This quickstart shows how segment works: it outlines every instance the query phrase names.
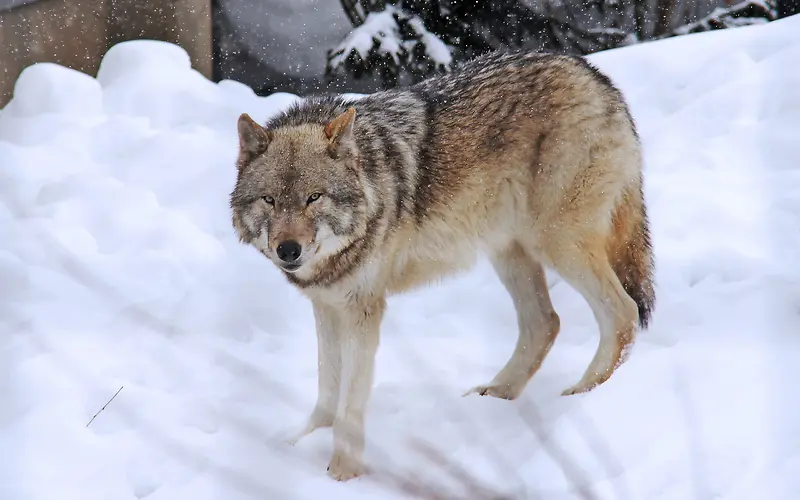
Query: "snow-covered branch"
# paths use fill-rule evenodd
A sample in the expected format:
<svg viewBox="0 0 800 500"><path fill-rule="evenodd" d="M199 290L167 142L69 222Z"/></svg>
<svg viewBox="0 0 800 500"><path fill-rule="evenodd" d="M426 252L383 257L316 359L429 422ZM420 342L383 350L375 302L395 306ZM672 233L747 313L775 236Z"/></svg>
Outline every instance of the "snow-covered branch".
<svg viewBox="0 0 800 500"><path fill-rule="evenodd" d="M387 86L394 86L402 68L414 74L426 75L435 72L443 72L449 70L453 61L452 48L425 27L423 20L417 16L407 13L393 5L389 4L383 10L369 13L362 24L356 27L335 47L328 51L326 73L329 76L345 71L354 73L357 78L377 71Z"/></svg>
<svg viewBox="0 0 800 500"><path fill-rule="evenodd" d="M677 28L670 33L666 37L676 36L694 33L765 23L778 19L777 7L772 0L746 0L726 8L717 8L709 15L697 21Z"/></svg>

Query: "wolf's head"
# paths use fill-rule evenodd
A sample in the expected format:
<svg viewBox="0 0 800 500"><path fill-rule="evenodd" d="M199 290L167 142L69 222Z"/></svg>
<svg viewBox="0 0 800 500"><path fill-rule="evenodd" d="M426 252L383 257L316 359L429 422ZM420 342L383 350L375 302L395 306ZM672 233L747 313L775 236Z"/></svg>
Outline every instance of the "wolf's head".
<svg viewBox="0 0 800 500"><path fill-rule="evenodd" d="M355 109L349 108L326 124L306 123L269 129L262 127L245 114L241 115L238 122L239 141L238 176L236 186L231 195L231 207L233 211L233 224L242 242L253 245L284 272L306 274L320 261L343 250L350 242L365 232L367 203L364 189L358 175L357 157L353 132Z"/></svg>

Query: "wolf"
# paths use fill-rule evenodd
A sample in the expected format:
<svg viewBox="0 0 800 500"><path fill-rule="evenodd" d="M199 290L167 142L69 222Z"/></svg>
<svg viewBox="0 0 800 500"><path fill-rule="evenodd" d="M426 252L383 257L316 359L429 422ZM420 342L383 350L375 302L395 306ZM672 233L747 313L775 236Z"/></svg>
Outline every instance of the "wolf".
<svg viewBox="0 0 800 500"><path fill-rule="evenodd" d="M308 96L260 125L244 112L238 119L237 180L230 197L233 226L241 242L258 249L312 304L318 344L318 397L310 418L292 443L318 428L333 427L334 447L327 474L342 482L365 473L365 414L371 390L380 327L388 297L470 269L480 257L488 258L515 305L519 336L511 358L490 382L465 392L511 400L517 398L543 362L559 332L561 323L549 296L544 269L552 269L583 296L593 310L600 332L598 349L581 379L562 394L582 394L605 382L626 359L637 330L646 328L655 306L653 250L643 189L642 154L639 136L625 100L611 80L582 57L509 50L482 55L449 72L404 88L385 90L354 99L336 95Z"/></svg>

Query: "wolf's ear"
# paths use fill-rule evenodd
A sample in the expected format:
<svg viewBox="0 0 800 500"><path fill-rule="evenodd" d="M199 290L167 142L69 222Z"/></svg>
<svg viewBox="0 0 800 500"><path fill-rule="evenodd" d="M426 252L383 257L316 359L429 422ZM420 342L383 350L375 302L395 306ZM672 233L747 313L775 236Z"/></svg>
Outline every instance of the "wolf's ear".
<svg viewBox="0 0 800 500"><path fill-rule="evenodd" d="M353 140L353 127L356 115L356 111L354 107L349 107L342 113L328 123L324 130L324 133L329 142L329 151L334 158L339 155L342 146Z"/></svg>
<svg viewBox="0 0 800 500"><path fill-rule="evenodd" d="M247 113L242 113L238 120L238 129L240 148L240 155L244 157L248 161L261 153L265 152L272 139L272 133L255 122Z"/></svg>

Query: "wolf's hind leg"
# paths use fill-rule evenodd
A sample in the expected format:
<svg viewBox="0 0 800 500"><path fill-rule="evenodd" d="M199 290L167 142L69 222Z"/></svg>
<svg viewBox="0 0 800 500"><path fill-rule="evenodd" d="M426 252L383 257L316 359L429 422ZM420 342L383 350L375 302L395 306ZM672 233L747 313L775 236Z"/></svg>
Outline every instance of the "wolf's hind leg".
<svg viewBox="0 0 800 500"><path fill-rule="evenodd" d="M340 396L340 392L342 372L342 350L340 338L341 319L336 309L313 300L313 306L318 344L318 393L316 405L303 430L289 440L289 444L295 444L302 438L320 428L331 427L333 424Z"/></svg>
<svg viewBox="0 0 800 500"><path fill-rule="evenodd" d="M489 384L478 386L468 391L465 395L475 393L513 400L521 394L529 380L539 368L550 349L560 329L559 317L553 308L549 295L544 268L518 242L514 242L506 248L489 258L501 281L511 296L516 310L519 332L517 343L511 358Z"/></svg>
<svg viewBox="0 0 800 500"><path fill-rule="evenodd" d="M598 348L593 359L579 382L564 391L562 395L570 395L589 391L609 379L618 366L625 360L629 346L633 343L638 319L638 311L636 303L625 291L620 281L610 265L602 238L588 237L578 244L564 245L552 252L555 268L562 277L584 296L591 308L599 326L600 338Z"/></svg>

